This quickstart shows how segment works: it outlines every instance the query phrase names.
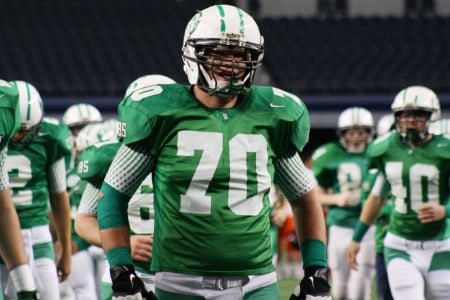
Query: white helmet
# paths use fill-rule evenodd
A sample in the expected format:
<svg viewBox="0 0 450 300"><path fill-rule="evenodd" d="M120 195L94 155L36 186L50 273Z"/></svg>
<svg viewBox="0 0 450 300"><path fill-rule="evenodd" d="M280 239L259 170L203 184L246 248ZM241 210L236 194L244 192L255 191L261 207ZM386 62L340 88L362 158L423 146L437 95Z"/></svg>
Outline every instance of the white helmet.
<svg viewBox="0 0 450 300"><path fill-rule="evenodd" d="M191 84L197 84L205 90L211 95L217 95L225 97L242 94L252 85L256 70L261 64L264 52L264 40L260 33L258 26L251 16L239 8L229 5L215 5L198 12L190 21L185 30L182 50L183 54L184 70ZM241 79L232 78L227 81L218 81L214 77L209 75L204 66L207 64L212 68L216 66L220 66L224 60L220 58L213 59L205 50L214 51L235 51L244 56L242 63L245 63L245 73ZM243 68L237 66L232 60L232 68Z"/></svg>
<svg viewBox="0 0 450 300"><path fill-rule="evenodd" d="M417 132L415 135L415 139L419 140L424 139L428 131L429 124L438 120L440 117L441 112L439 99L435 93L429 88L422 86L411 86L401 90L396 96L391 106L391 108L396 118L397 129L404 139L408 134L400 131L399 116L403 111L421 111L429 113L429 118L424 132Z"/></svg>
<svg viewBox="0 0 450 300"><path fill-rule="evenodd" d="M395 129L395 119L393 114L387 114L383 116L378 120L376 131L378 137L382 136L388 133L392 130Z"/></svg>
<svg viewBox="0 0 450 300"><path fill-rule="evenodd" d="M108 124L102 123L93 123L85 126L81 129L75 140L75 147L78 153L82 152L86 148L96 143L111 140L115 140L116 136L115 132L110 128Z"/></svg>
<svg viewBox="0 0 450 300"><path fill-rule="evenodd" d="M367 109L360 107L351 107L346 109L339 115L338 122L338 134L339 140L342 146L347 149L348 152L355 153L359 153L364 151L368 143L372 140L374 133L374 123L372 115ZM345 137L345 131L353 128L362 128L367 130L368 134L365 144L357 147L353 147L353 146L349 144Z"/></svg>
<svg viewBox="0 0 450 300"><path fill-rule="evenodd" d="M85 125L92 123L102 122L102 118L101 114L97 108L90 104L81 103L79 104L75 104L69 107L65 112L62 119L64 124L66 124L69 128L74 126Z"/></svg>
<svg viewBox="0 0 450 300"><path fill-rule="evenodd" d="M26 145L32 142L36 135L39 129L44 115L43 104L41 97L39 93L35 87L29 83L24 81L17 80L16 81L9 82L17 88L19 95L19 102L21 121L19 130L24 131L30 131L27 135L19 141L11 140L11 145L20 145L18 144Z"/></svg>
<svg viewBox="0 0 450 300"><path fill-rule="evenodd" d="M450 119L444 118L442 118L434 122L430 123L428 131L433 134L446 134L446 135L450 134Z"/></svg>
<svg viewBox="0 0 450 300"><path fill-rule="evenodd" d="M150 93L148 87L157 85L162 84L171 84L176 83L174 80L166 76L157 74L153 74L151 75L146 75L138 78L131 83L128 87L125 94L125 97L127 97L137 90L141 90L142 94Z"/></svg>

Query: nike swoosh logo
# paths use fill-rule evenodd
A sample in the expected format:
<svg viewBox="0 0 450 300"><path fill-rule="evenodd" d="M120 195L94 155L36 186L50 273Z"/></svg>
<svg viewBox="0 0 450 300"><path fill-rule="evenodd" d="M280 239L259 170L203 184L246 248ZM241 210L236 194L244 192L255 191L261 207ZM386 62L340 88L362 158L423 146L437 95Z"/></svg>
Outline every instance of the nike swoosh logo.
<svg viewBox="0 0 450 300"><path fill-rule="evenodd" d="M0 97L1 99L4 95L5 97L5 94L1 94Z"/></svg>
<svg viewBox="0 0 450 300"><path fill-rule="evenodd" d="M133 282L133 278L134 280L135 276L134 274L130 274L130 279L131 287L133 288L134 283Z"/></svg>
<svg viewBox="0 0 450 300"><path fill-rule="evenodd" d="M311 276L308 278L311 282L313 290L314 288L314 281L313 276Z"/></svg>
<svg viewBox="0 0 450 300"><path fill-rule="evenodd" d="M270 107L275 108L282 108L286 106L283 105L279 105L271 103L270 102Z"/></svg>
<svg viewBox="0 0 450 300"><path fill-rule="evenodd" d="M438 146L436 147L444 147L448 145L446 144L444 144L440 143L436 145Z"/></svg>

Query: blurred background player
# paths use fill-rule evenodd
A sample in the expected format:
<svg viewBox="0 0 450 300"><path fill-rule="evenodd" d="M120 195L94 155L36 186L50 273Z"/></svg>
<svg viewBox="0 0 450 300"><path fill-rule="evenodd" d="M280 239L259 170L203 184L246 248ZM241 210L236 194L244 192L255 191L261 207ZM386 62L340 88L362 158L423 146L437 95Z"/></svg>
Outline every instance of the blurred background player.
<svg viewBox="0 0 450 300"><path fill-rule="evenodd" d="M363 177L367 171L366 149L374 134L374 123L372 115L369 111L361 107L350 107L341 112L338 119L337 133L339 138L339 142L331 142L318 147L313 154L313 170L319 186L320 200L323 206L328 206L327 222L329 232L328 253L328 261L331 273L331 293L335 300L356 299L370 299L370 292L374 271L374 236L368 236L362 246L364 250L360 255L361 264L358 271L352 270L346 262L346 253L361 211L361 188Z"/></svg>
<svg viewBox="0 0 450 300"><path fill-rule="evenodd" d="M447 219L450 215L449 195L450 161L450 140L443 135L435 135L429 132L429 124L438 120L440 115L440 104L435 92L423 86L411 86L399 91L392 104L392 111L395 116L396 131L375 141L369 148L367 153L372 163L380 172L364 207L356 231L359 237L364 236L367 229L375 220L382 208L386 197L391 193L393 204L388 230L384 242L384 252L390 288L394 299L448 299L450 292L450 283L447 279L450 275L449 259L450 247L449 231ZM359 243L353 241L348 248L354 258L359 249Z"/></svg>
<svg viewBox="0 0 450 300"><path fill-rule="evenodd" d="M74 146L72 156L69 160L66 161L67 173L67 188L71 202L77 205L81 197L85 183L80 182L77 172L79 153L77 153L76 139L81 129L88 124L99 123L103 121L103 117L100 111L94 105L85 103L78 103L70 106L66 109L62 117L62 121L69 127L73 138L73 144ZM98 298L101 293L100 289L102 276L104 268L104 256L103 249L96 246L89 246L88 251L91 256L94 270L95 282ZM73 214L73 219L76 217ZM74 231L73 234L77 234Z"/></svg>
<svg viewBox="0 0 450 300"><path fill-rule="evenodd" d="M19 92L19 99L21 107L21 126L10 142L8 152L7 162L13 200L19 217L25 247L36 284L41 294L42 299L59 299L59 281L66 280L71 268L70 218L69 201L66 189L66 176L64 158L71 155L71 144L70 133L67 126L55 119L43 118L43 104L40 96L35 87L25 81L15 81L11 83L16 86ZM56 258L53 246L53 241L49 226L49 203L50 205L56 232L56 237L61 246ZM9 275L4 265L0 265L5 294L10 296L15 294L13 285L7 283Z"/></svg>
<svg viewBox="0 0 450 300"><path fill-rule="evenodd" d="M97 217L98 192L111 162L120 145L115 136L107 141L102 137L93 133L100 126L106 126L113 133L117 133L117 121L110 120L101 124L89 125L82 129L77 140L85 136L90 137L86 146L91 145L83 153L78 170L80 177L87 182L87 187L78 210L76 221L76 231L94 245L101 246ZM153 198L153 188L151 176L149 174L128 204L128 215L131 233L130 241L134 267L148 289L154 291L154 273L150 273L151 255L153 240L154 217ZM146 93L154 89L154 85L176 83L171 79L162 75L147 75L138 78L130 84L125 94L125 98L134 92L139 93ZM104 274L102 280L101 299L112 299L112 284L109 272L109 265L106 260Z"/></svg>
<svg viewBox="0 0 450 300"><path fill-rule="evenodd" d="M36 286L33 279L29 265L20 229L20 225L9 188L9 180L6 167L7 145L21 125L21 113L17 87L5 81L0 79L0 255L3 260L18 293L18 298L22 300L30 299L37 299L37 295ZM0 298L2 298L3 290L0 293Z"/></svg>
<svg viewBox="0 0 450 300"><path fill-rule="evenodd" d="M376 256L375 260L376 294L378 300L393 300L392 295L390 290L384 256L384 238L387 232L392 207L391 202L387 199L380 214L377 218L375 224L375 252ZM376 130L377 138L387 135L393 130L395 130L395 120L394 115L390 113L382 116L378 121ZM364 206L372 189L379 171L375 168L370 168L364 179L362 186L362 201ZM357 269L358 265L354 263L356 259L351 255L355 254L351 252L347 258L350 268ZM358 237L358 232L356 229L353 234L352 241L361 242L362 237Z"/></svg>

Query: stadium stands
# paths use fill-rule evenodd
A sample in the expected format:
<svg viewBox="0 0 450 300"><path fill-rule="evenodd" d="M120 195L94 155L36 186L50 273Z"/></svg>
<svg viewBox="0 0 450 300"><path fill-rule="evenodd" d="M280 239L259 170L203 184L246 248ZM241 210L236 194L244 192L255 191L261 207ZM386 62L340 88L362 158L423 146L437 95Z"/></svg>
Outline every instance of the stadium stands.
<svg viewBox="0 0 450 300"><path fill-rule="evenodd" d="M203 8L217 1L195 0L176 0L154 1L142 0L124 1L120 0L70 1L43 0L39 1L16 0L1 2L0 34L3 40L0 49L0 77L11 80L20 79L32 82L44 95L57 96L109 96L120 97L128 84L137 77L150 73L162 73L180 82L187 82L182 70L181 45L185 25L195 10ZM261 30L266 40L266 49L264 66L270 77L272 84L300 95L350 95L393 94L406 85L417 84L427 85L440 93L450 93L450 17L436 16L404 17L274 18L258 18Z"/></svg>

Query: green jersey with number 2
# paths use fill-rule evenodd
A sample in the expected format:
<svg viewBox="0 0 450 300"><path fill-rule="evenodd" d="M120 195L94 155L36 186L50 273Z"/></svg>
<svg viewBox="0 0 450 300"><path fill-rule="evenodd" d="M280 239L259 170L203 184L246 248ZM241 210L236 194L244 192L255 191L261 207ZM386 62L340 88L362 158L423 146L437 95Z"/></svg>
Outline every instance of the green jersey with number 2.
<svg viewBox="0 0 450 300"><path fill-rule="evenodd" d="M270 232L270 205L268 195L274 176L274 159L284 153L290 148L303 149L309 134L309 117L305 106L299 98L281 90L269 87L253 87L241 96L235 108L225 109L211 109L203 106L192 95L191 86L174 84L149 87L136 91L124 99L119 106L119 138L125 145L139 141L146 144L149 154L157 158L153 174L155 205L155 233L152 269L156 271L168 271L193 274L226 274L230 275L261 274L273 271Z"/></svg>

